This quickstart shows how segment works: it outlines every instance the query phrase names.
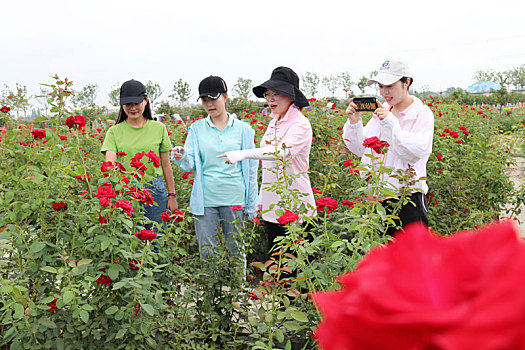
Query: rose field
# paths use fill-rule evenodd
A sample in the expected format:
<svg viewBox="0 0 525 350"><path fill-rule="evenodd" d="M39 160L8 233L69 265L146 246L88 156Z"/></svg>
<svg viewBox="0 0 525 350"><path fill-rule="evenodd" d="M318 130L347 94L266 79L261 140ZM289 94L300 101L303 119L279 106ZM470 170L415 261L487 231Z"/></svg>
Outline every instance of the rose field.
<svg viewBox="0 0 525 350"><path fill-rule="evenodd" d="M245 223L242 238L248 254L248 273L246 279L240 278L225 249L205 262L200 259L192 215L187 211L194 174L182 172L173 164L179 212L165 214L166 234L153 241L144 228L146 221L140 207L152 197L143 186L149 179L130 163L116 166L104 162L100 147L110 123L109 119L101 122L75 115L67 109L68 85L58 80L49 99L53 116L24 124L17 123L10 115L10 105L1 109L0 118L0 348L23 349L316 349L315 332L322 315L309 296L310 292L340 289L337 277L355 268L359 260L374 247L388 243L389 239L382 233L395 223L382 206L381 199L394 194L379 181L382 175L398 176L404 184L414 180L410 171L400 173L378 163L370 169L345 148L341 135L346 116L344 102L328 108L327 101L312 99L304 113L311 121L314 136L310 158L310 177L317 201L317 218L306 218L302 195L289 189L288 184L296 174L282 173L272 188L285 199L285 207L296 216L287 214L289 236L278 242L271 256L264 250L266 237L257 219ZM424 102L434 111L435 127L433 150L427 166L429 190L427 197L431 230L445 236L463 230L473 230L504 218L514 218L524 210L525 186L514 186L507 171L517 157L525 157L525 108L504 110L446 102L439 96L426 96ZM258 144L269 120L256 109L237 114L254 127ZM166 122L173 145L183 145L188 127L175 122ZM309 242L297 217L311 222L313 239ZM140 160L148 167L157 165L154 158L146 155ZM285 158L278 161L282 166L291 160Z"/></svg>

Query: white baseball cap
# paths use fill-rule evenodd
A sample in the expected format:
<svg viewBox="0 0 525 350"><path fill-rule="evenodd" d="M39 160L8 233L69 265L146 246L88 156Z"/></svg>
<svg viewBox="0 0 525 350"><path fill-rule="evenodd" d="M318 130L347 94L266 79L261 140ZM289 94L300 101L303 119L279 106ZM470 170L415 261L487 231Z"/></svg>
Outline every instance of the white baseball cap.
<svg viewBox="0 0 525 350"><path fill-rule="evenodd" d="M381 66L378 73L372 79L368 80L367 85L369 86L375 83L378 83L384 85L390 85L394 83L404 77L408 77L412 78L412 75L405 60L397 59L390 59L384 61Z"/></svg>

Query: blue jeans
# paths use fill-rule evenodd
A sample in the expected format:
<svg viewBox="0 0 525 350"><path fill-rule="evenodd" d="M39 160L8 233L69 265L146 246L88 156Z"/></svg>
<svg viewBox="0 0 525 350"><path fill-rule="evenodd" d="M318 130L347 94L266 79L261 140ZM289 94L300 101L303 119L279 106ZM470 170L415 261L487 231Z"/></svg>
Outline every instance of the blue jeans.
<svg viewBox="0 0 525 350"><path fill-rule="evenodd" d="M160 215L167 210L167 206L168 200L164 179L162 176L160 176L146 183L145 188L149 190L152 194L153 198L157 205L144 205L145 216L152 221L159 223L162 227L162 229L155 233L159 236L164 234L164 230L166 226L165 222L161 219ZM148 223L143 226L148 230L152 230L154 224ZM157 242L153 241L154 249L157 250L161 248Z"/></svg>
<svg viewBox="0 0 525 350"><path fill-rule="evenodd" d="M246 268L246 255L244 250L243 243L238 236L238 232L244 225L244 211L234 211L228 206L223 206L219 207L204 207L204 215L194 215L195 230L198 241L201 258L205 258L210 255L213 254L219 243L220 234L218 232L222 225L222 231L225 243L231 256L235 258L237 263L242 266L242 276L245 276Z"/></svg>

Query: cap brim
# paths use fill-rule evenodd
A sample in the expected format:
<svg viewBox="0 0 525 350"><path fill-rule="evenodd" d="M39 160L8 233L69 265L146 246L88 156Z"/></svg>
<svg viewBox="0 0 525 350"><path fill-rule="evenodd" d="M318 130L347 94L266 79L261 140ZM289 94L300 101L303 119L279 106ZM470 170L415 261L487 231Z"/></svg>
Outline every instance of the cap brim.
<svg viewBox="0 0 525 350"><path fill-rule="evenodd" d="M142 102L145 100L146 96L130 96L128 97L124 97L120 98L120 104L121 106L126 104L131 103L137 104Z"/></svg>
<svg viewBox="0 0 525 350"><path fill-rule="evenodd" d="M210 98L214 100L218 99L221 95L222 94L221 92L215 93L210 92L208 93L204 93L200 94L197 100L197 101L201 98L208 97L206 98Z"/></svg>
<svg viewBox="0 0 525 350"><path fill-rule="evenodd" d="M385 73L379 73L374 77L367 82L367 86L369 86L375 83L378 83L384 85L390 85L396 82L402 78L403 76Z"/></svg>

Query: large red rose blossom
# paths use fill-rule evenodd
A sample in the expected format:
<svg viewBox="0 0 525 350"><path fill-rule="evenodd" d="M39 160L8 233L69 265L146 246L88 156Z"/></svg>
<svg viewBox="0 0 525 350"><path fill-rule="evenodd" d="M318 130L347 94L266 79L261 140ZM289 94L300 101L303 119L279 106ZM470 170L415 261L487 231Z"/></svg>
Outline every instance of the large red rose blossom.
<svg viewBox="0 0 525 350"><path fill-rule="evenodd" d="M379 154L386 153L386 150L387 152L389 146L390 146L388 142L386 141L381 140L375 136L368 138L363 141L363 146L369 148L373 149L375 153Z"/></svg>
<svg viewBox="0 0 525 350"><path fill-rule="evenodd" d="M81 116L77 115L75 116L71 116L67 118L66 119L65 123L70 129L75 128L79 130L85 127L86 125L86 121L84 116Z"/></svg>
<svg viewBox="0 0 525 350"><path fill-rule="evenodd" d="M421 224L410 224L388 245L375 248L362 259L355 270L340 277L341 290L315 293L311 297L324 316L315 333L316 338L322 349L490 349L525 349L525 243L520 241L511 221L488 226L475 232L464 231L447 237L436 236Z"/></svg>
<svg viewBox="0 0 525 350"><path fill-rule="evenodd" d="M146 240L150 241L156 238L157 236L157 234L153 231L144 229L139 232L135 232L135 236L141 240Z"/></svg>
<svg viewBox="0 0 525 350"><path fill-rule="evenodd" d="M116 193L110 185L105 185L98 188L97 189L97 195L96 193L95 197L104 198L102 197L109 198L114 198L116 197Z"/></svg>
<svg viewBox="0 0 525 350"><path fill-rule="evenodd" d="M160 158L154 151L150 150L146 155L152 162L154 167L157 168L161 165L161 160Z"/></svg>
<svg viewBox="0 0 525 350"><path fill-rule="evenodd" d="M32 130L31 133L34 139L44 139L46 136L46 131L44 130Z"/></svg>
<svg viewBox="0 0 525 350"><path fill-rule="evenodd" d="M335 210L338 206L338 202L330 197L322 197L315 201L317 206L317 211L321 212L325 212L329 214Z"/></svg>
<svg viewBox="0 0 525 350"><path fill-rule="evenodd" d="M278 223L282 225L285 225L289 223L297 221L299 219L299 215L296 213L291 212L290 210L286 210L279 218L277 218Z"/></svg>
<svg viewBox="0 0 525 350"><path fill-rule="evenodd" d="M122 199L118 199L113 206L113 208L122 208L125 213L130 217L132 216L131 212L135 211L134 207L132 205L129 201Z"/></svg>

